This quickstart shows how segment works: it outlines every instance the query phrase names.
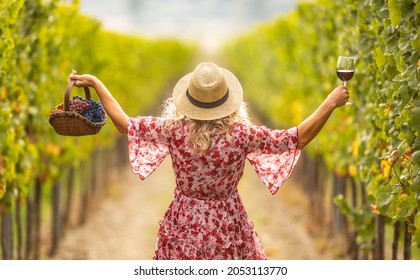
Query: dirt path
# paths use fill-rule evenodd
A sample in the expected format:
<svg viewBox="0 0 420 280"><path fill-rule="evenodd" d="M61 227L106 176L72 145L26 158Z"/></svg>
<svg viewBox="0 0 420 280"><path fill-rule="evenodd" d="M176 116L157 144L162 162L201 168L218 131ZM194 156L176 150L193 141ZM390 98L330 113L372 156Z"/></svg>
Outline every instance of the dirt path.
<svg viewBox="0 0 420 280"><path fill-rule="evenodd" d="M123 180L111 187L109 194L84 226L72 229L67 232L54 259L140 259L147 260L153 257L155 243L158 224L171 200L174 183L174 177L169 157L162 164L157 171L144 181L140 181L128 168ZM250 218L253 222L269 259L330 259L331 256L318 250L317 242L308 234L307 229L306 203L298 189L293 187L293 181L288 181L274 197L265 188L251 167L247 164L244 177L241 182L240 191L244 204Z"/></svg>

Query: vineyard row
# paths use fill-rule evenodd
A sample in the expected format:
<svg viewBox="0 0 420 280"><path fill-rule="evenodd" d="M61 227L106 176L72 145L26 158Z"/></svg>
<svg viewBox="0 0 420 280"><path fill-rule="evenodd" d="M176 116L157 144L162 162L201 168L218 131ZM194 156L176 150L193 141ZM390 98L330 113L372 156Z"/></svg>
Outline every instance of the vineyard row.
<svg viewBox="0 0 420 280"><path fill-rule="evenodd" d="M13 249L17 243L24 244L25 235L15 232L24 232L23 228L40 229L39 223L46 218L41 216L33 220L24 218L25 209L40 201L39 196L51 195L57 187L57 182L67 176L68 170L79 170L88 163L95 152L112 148L118 135L109 121L97 136L73 137L65 137L57 135L48 123L49 114L54 107L63 101L68 76L73 68L80 73L91 73L106 81L107 86L129 115L134 115L147 112L160 101L165 90L164 86L184 72L189 66L195 47L172 40L151 41L137 37L118 34L103 30L99 22L80 13L77 1L70 5L58 0L44 1L2 0L0 4L0 183L1 251L4 259L15 258ZM84 96L82 91L73 88L72 95ZM16 224L12 221L25 221L25 225ZM86 182L93 180L85 177ZM93 99L98 97L93 93ZM34 256L31 252L28 257Z"/></svg>
<svg viewBox="0 0 420 280"><path fill-rule="evenodd" d="M384 228L393 227L399 233L400 225L404 225L406 247L419 252L420 246L420 103L419 95L420 59L418 28L420 24L420 2L416 0L320 0L309 3L301 3L295 11L240 37L228 46L225 53L231 67L243 82L244 90L249 100L270 123L278 127L294 126L311 114L339 82L335 72L337 58L341 55L351 55L357 57L355 77L347 83L350 93L351 105L337 109L321 133L307 149L313 158L321 158L329 170L339 176L348 178L347 187L335 195L334 201L341 209L355 233L355 241L364 253L371 252L378 243L383 242ZM397 243L402 236L395 234ZM384 258L380 253L375 258Z"/></svg>

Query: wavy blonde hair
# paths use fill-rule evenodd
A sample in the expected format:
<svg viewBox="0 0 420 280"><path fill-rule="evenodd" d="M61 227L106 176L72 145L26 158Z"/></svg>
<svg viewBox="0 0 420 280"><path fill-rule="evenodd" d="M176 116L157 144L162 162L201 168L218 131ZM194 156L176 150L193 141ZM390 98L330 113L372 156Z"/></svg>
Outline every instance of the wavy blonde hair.
<svg viewBox="0 0 420 280"><path fill-rule="evenodd" d="M232 137L231 133L235 123L242 123L251 124L251 122L248 111L249 111L248 105L244 102L242 103L237 111L226 117L214 120L196 120L187 117L178 111L171 98L168 98L163 105L164 109L161 116L166 120L166 126L171 129L181 130L186 122L188 123L188 130L187 143L191 149L199 153L203 153L211 148L212 141L212 137L216 135L224 134L228 143L232 143Z"/></svg>

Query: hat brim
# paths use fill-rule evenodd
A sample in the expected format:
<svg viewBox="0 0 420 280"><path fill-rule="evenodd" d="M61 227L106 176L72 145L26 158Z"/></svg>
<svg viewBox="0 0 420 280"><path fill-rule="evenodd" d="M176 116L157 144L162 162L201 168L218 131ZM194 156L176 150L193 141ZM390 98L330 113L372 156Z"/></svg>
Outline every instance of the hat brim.
<svg viewBox="0 0 420 280"><path fill-rule="evenodd" d="M228 99L221 105L214 108L202 108L194 105L187 99L187 90L192 72L186 75L179 80L175 86L172 95L173 102L178 110L184 115L192 119L201 120L211 120L220 119L228 116L238 110L243 100L243 92L241 84L234 74L228 70L220 67L225 77L229 91Z"/></svg>

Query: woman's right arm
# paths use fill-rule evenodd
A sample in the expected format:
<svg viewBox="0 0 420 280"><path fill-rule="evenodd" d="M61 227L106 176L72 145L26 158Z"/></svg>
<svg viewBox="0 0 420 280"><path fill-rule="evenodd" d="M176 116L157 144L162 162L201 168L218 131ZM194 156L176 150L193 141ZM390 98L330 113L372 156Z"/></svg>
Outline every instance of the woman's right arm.
<svg viewBox="0 0 420 280"><path fill-rule="evenodd" d="M340 85L330 93L323 103L319 106L315 112L302 122L298 126L298 148L302 149L310 142L315 138L324 126L332 113L336 108L345 105L349 98L349 93L347 88L342 85Z"/></svg>
<svg viewBox="0 0 420 280"><path fill-rule="evenodd" d="M69 77L70 80L76 80L75 86L80 87L93 87L97 93L98 96L107 114L111 119L113 123L117 129L120 133L127 134L128 116L122 109L121 107L106 87L99 79L94 76L88 74L80 75L76 75L76 71L72 71L71 75Z"/></svg>

